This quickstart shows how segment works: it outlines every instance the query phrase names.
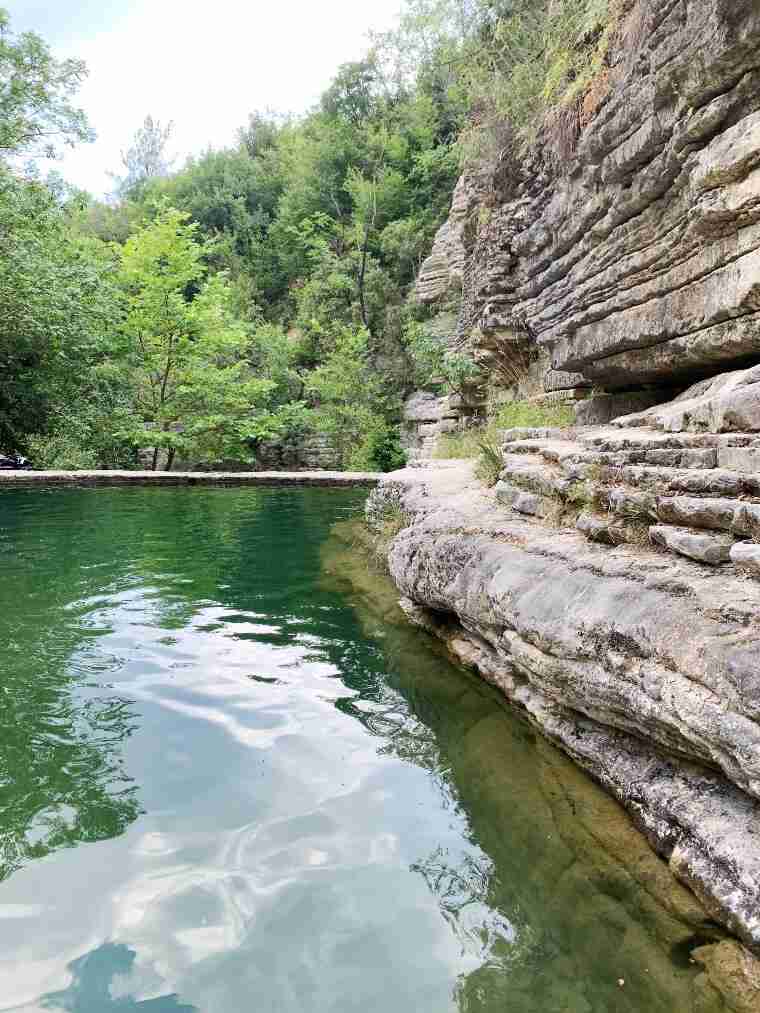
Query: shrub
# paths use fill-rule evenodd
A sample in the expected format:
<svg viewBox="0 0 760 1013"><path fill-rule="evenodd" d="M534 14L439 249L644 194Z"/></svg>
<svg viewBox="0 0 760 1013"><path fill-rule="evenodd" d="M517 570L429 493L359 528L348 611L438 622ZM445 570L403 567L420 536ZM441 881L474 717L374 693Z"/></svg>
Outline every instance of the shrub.
<svg viewBox="0 0 760 1013"><path fill-rule="evenodd" d="M477 457L480 451L480 446L486 432L485 427L478 427L455 433L443 435L437 441L433 455L434 459L468 459Z"/></svg>
<svg viewBox="0 0 760 1013"><path fill-rule="evenodd" d="M497 428L504 429L525 427L530 428L566 428L574 424L575 417L573 408L565 405L538 405L528 402L515 401L504 405L500 408L493 418L493 423Z"/></svg>
<svg viewBox="0 0 760 1013"><path fill-rule="evenodd" d="M439 438L433 456L438 459L468 459L477 457L488 452L498 444L500 430L524 427L529 428L566 428L574 423L574 413L572 408L565 406L541 406L526 402L515 401L504 405L484 425L445 435ZM484 451L484 447L488 447L489 451Z"/></svg>
<svg viewBox="0 0 760 1013"><path fill-rule="evenodd" d="M481 439L480 446L480 453L474 474L490 488L496 485L504 465L501 449L497 442L489 439Z"/></svg>

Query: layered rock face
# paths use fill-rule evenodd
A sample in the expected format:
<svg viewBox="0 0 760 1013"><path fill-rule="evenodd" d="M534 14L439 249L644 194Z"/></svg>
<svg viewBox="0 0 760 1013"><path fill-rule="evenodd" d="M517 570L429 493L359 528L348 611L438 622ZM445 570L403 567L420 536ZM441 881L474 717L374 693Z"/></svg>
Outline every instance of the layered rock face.
<svg viewBox="0 0 760 1013"><path fill-rule="evenodd" d="M628 0L606 68L575 108L548 119L536 147L518 164L500 164L464 177L418 284L419 298L433 305L459 295L460 311L454 342L494 374L505 357L541 364L545 392L596 390L579 406L575 429L516 430L503 433L503 466L495 490L486 489L461 462L421 465L388 477L369 501L369 521L390 513L405 525L390 547L389 566L410 618L444 640L455 657L473 666L624 805L652 844L716 919L760 956L760 6L754 0Z"/></svg>
<svg viewBox="0 0 760 1013"><path fill-rule="evenodd" d="M508 434L503 479L494 492L477 483L468 464L445 462L441 467L413 468L387 477L367 506L371 522L400 512L407 524L393 542L388 563L411 619L443 639L457 658L475 667L622 803L677 876L695 892L712 916L760 954L760 584L726 557L696 562L676 544L667 552L631 541L603 540L579 523L588 507L570 491L586 489L581 473L595 438L613 440L614 431L586 432L587 443L532 434ZM549 527L539 506L551 502L551 494L564 497L568 512ZM690 509L673 493L651 501L660 511ZM636 509L647 511L649 499L636 500L638 489L615 486L608 491L629 494ZM668 479L708 470L658 466ZM525 500L504 496L505 487L517 484ZM662 452L663 447L642 446L638 453ZM760 501L760 476L753 477L753 490ZM598 454L617 452L596 443ZM716 536L710 527L701 530L708 538Z"/></svg>
<svg viewBox="0 0 760 1013"><path fill-rule="evenodd" d="M571 151L558 152L551 126L546 127L536 148L500 183L501 166L485 182L482 174L463 179L456 193L450 222L441 230L432 255L423 268L417 292L424 301L433 301L454 283L464 287L458 336L471 342L475 355L488 355L519 340L548 349L554 370L616 390L641 384L682 385L760 356L760 8L755 0L637 0L621 22L608 67L582 103L566 115L564 140L575 138Z"/></svg>
<svg viewBox="0 0 760 1013"><path fill-rule="evenodd" d="M401 442L410 460L433 458L438 437L457 431L462 425L472 421L480 407L480 401L475 393L470 397L457 393L440 396L424 391L417 391L408 398L403 407L403 423L401 435Z"/></svg>

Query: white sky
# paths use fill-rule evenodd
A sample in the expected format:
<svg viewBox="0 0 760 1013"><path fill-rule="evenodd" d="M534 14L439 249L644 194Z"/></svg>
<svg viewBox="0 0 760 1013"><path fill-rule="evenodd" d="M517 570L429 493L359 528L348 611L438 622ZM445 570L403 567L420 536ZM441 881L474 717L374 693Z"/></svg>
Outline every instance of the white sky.
<svg viewBox="0 0 760 1013"><path fill-rule="evenodd" d="M44 37L57 56L76 56L85 59L91 73L78 98L97 132L99 140L67 154L62 163L51 163L71 182L100 196L113 188L107 172L120 170L120 154L148 113L159 120L176 122L171 151L180 157L232 143L236 128L246 123L249 111L271 109L281 112L302 112L313 104L341 63L362 57L368 30L388 28L394 21L402 0L267 0L0 0L0 6L9 10L13 31L33 30Z"/></svg>

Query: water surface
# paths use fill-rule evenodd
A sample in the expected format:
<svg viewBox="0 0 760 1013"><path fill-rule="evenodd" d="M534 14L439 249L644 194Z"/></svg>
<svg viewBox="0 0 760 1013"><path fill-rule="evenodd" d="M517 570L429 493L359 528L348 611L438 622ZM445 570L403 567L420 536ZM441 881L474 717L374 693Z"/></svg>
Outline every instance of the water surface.
<svg viewBox="0 0 760 1013"><path fill-rule="evenodd" d="M385 583L329 531L360 508L364 493L344 490L90 489L4 492L0 501L0 1010L147 1013L525 1013L690 1010L698 971L687 959L703 915L630 828L622 812L473 677L450 666L437 646L403 624Z"/></svg>

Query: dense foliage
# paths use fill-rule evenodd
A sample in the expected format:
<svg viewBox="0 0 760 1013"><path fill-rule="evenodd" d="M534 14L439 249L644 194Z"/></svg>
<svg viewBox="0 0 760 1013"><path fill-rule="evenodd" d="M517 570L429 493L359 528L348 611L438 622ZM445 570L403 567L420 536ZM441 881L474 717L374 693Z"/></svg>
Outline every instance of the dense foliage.
<svg viewBox="0 0 760 1013"><path fill-rule="evenodd" d="M0 15L0 144L7 156L0 178L0 449L29 450L41 466L133 466L144 449L152 466L171 466L176 457L198 463L253 460L260 442L309 431L328 435L342 466L389 468L399 464L398 425L402 397L434 376L455 389L470 377L472 366L460 357L447 356L421 324L425 314L411 296L415 276L446 213L463 157L499 134L505 116L526 137L551 103L575 100L605 52L609 0L408 0L396 31L377 37L366 58L342 67L316 107L298 121L252 115L230 149L206 152L172 173L165 149L172 128L148 119L125 151L116 197L104 203L11 168L37 144L86 140L89 127L70 101L85 70L78 62L57 62L36 35L12 36L5 13Z"/></svg>

